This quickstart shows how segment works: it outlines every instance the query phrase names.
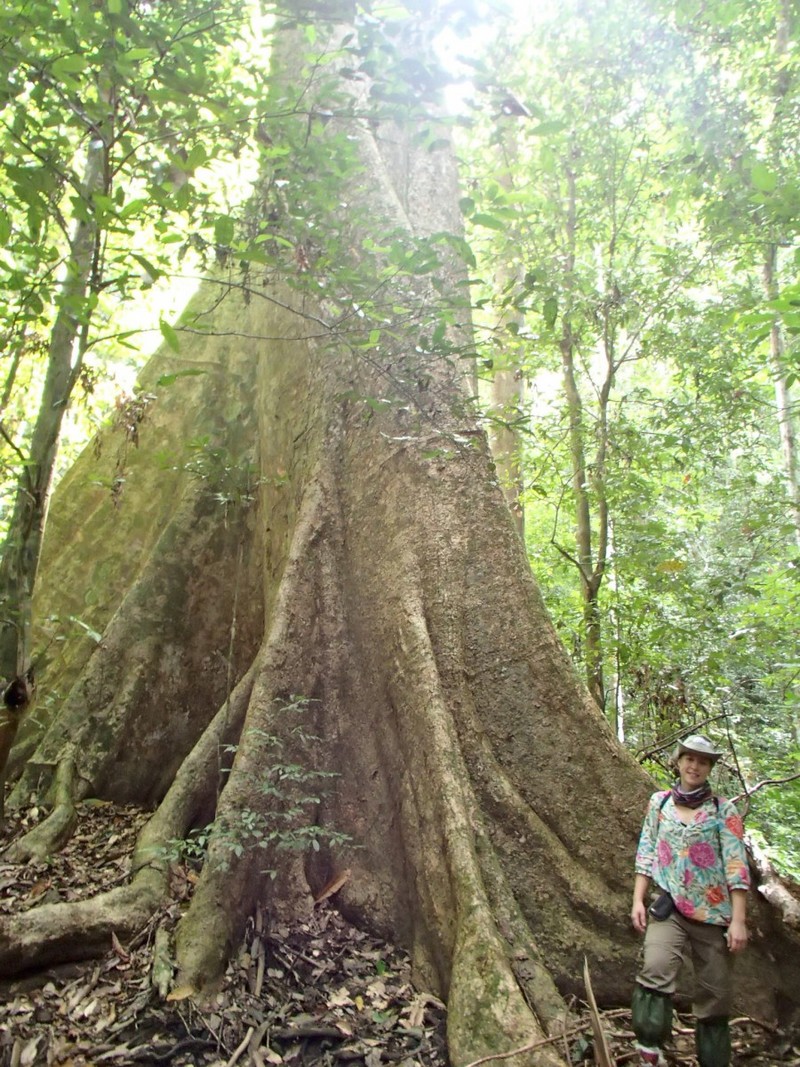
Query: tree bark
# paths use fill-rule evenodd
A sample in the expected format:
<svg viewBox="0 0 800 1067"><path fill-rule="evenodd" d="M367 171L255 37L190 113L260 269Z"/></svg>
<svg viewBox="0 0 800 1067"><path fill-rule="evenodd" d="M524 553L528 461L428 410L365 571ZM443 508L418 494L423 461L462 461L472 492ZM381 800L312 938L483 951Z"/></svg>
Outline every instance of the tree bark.
<svg viewBox="0 0 800 1067"><path fill-rule="evenodd" d="M419 345L426 326L390 322L370 348L352 333L324 278L303 291L268 278L243 297L242 286L210 281L193 303L194 324L204 329L181 354L159 353L144 377L145 387L182 368L206 371L161 391L129 469L121 508L95 485L115 467L109 436L82 457L54 501L52 531L81 530L69 553L57 532L49 542L36 603L40 616L71 614L75 597L90 597L90 624L103 634L99 645L71 636L45 680L65 693L58 711L26 733L27 761L13 799L20 804L70 741L87 791L109 798L149 803L166 795L136 855L142 893L119 900L125 921L159 901L158 848L169 835L215 820L211 844L196 892L177 934L178 986L200 992L219 976L256 899L298 915L336 872L351 871L337 898L348 918L399 940L412 951L416 983L447 999L449 1052L454 1066L561 1031L566 994L581 994L584 955L600 1003L627 1001L639 945L628 924L632 855L651 782L617 741L578 677L548 618L466 394L462 366ZM342 120L358 147L361 169L349 191L349 246L361 257L359 227L365 218L401 221L411 242L458 231L457 185L451 152L389 127ZM337 775L313 813L317 825L350 837L293 861L285 851L262 851L246 829L246 817L285 811L295 799L290 788L269 800L265 770L278 759ZM754 900L755 949L742 969L751 1013L773 1018L780 1005L798 1005L798 940ZM219 503L219 493L181 469L155 472L155 457L201 435L224 442L231 454L257 459L256 502ZM6 972L25 966L21 948L38 944L36 961L67 951L65 929L91 926L91 905L63 905L56 924L50 911L0 919L0 964ZM387 308L423 307L438 314L442 294L459 293L459 262L443 257L433 283L412 275L381 279ZM309 700L308 725L318 742L300 742L281 710L299 694ZM513 1067L562 1064L557 1051L508 1058ZM468 310L453 300L452 339L467 335ZM218 754L221 744L236 744L235 763L222 779ZM102 901L94 944L108 937L108 900ZM228 677L239 683L228 704Z"/></svg>

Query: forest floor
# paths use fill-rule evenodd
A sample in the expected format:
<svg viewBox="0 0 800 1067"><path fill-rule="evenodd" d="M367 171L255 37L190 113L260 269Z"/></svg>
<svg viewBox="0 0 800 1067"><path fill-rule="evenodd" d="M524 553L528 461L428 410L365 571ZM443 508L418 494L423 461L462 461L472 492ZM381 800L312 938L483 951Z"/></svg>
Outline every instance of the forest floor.
<svg viewBox="0 0 800 1067"><path fill-rule="evenodd" d="M401 950L347 924L328 900L315 908L312 916L292 926L268 925L264 913L256 913L218 991L202 1006L167 991L159 946L171 932L191 896L196 875L190 865L174 863L171 900L128 945L115 940L104 958L59 967L11 981L0 981L0 1067L75 1067L165 1064L174 1067L285 1064L295 1067L362 1066L447 1067L445 1007L438 999L412 988L410 960ZM128 876L128 857L147 813L99 802L81 804L78 827L67 847L47 863L17 866L0 862L0 914L10 914L46 903L82 899L124 883ZM734 1063L756 1067L777 1064L800 1066L800 1034L792 1037L744 1017L734 1022ZM617 1065L635 1063L628 1008L601 1012L602 1026ZM572 1063L593 1062L591 1019L585 1004L571 1006L578 1024L556 1042ZM694 1067L691 1019L678 1015L668 1059L673 1067ZM9 817L7 841L34 825L42 813L33 808ZM503 1058L493 1057L491 1062L502 1067Z"/></svg>

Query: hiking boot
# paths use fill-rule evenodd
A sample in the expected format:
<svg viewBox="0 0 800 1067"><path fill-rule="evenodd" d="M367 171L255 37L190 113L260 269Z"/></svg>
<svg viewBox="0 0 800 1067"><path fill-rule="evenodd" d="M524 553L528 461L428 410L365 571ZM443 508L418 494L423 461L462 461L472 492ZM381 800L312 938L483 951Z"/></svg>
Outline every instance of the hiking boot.
<svg viewBox="0 0 800 1067"><path fill-rule="evenodd" d="M639 1062L642 1067L667 1067L667 1061L660 1049L656 1048L649 1048L638 1044L637 1049L640 1058Z"/></svg>
<svg viewBox="0 0 800 1067"><path fill-rule="evenodd" d="M728 1018L723 1016L697 1020L695 1033L697 1054L699 1067L729 1067L731 1060L731 1038Z"/></svg>

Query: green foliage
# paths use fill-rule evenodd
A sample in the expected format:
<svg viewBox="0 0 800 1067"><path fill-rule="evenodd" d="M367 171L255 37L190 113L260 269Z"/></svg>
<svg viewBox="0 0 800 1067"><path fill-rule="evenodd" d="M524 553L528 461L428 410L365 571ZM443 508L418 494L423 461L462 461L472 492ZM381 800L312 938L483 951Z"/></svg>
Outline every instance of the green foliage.
<svg viewBox="0 0 800 1067"><path fill-rule="evenodd" d="M225 446L213 443L209 435L188 442L187 447L192 457L182 467L203 484L214 500L225 506L248 506L255 501L257 489L262 480L258 475L252 456L248 455L241 458L234 457Z"/></svg>
<svg viewBox="0 0 800 1067"><path fill-rule="evenodd" d="M103 395L102 380L108 368L136 361L131 332L120 327L119 310L174 270L177 257L213 246L214 233L227 234L214 169L242 151L257 119L262 80L239 65L242 36L249 24L250 6L243 0L216 0L199 8L188 0L150 3L128 0L98 6L85 0L54 4L29 0L5 5L0 13L0 207L0 288L0 340L7 362L0 414L4 430L0 459L6 468L5 484L13 483L29 441L45 371L44 357L66 343L73 348L72 372L59 403L66 408L74 385L82 384L85 399ZM172 326L162 319L162 335L176 351L179 339Z"/></svg>
<svg viewBox="0 0 800 1067"><path fill-rule="evenodd" d="M313 701L303 696L293 695L276 710L281 733L268 734L260 730L250 730L251 739L256 740L266 757L266 765L253 779L254 791L262 797L257 809L245 808L237 812L235 823L220 817L204 827L193 830L186 839L171 841L164 854L170 861L185 860L204 861L209 844L213 841L217 863L224 869L247 850L260 848L272 861L279 852L312 850L344 844L350 840L347 834L317 824L313 819L319 807L325 782L337 775L310 765L314 746L320 739L307 730L304 722ZM239 746L227 746L224 751L227 757L235 757ZM303 762L290 758L289 751L303 753ZM266 873L276 878L277 870L272 867Z"/></svg>
<svg viewBox="0 0 800 1067"><path fill-rule="evenodd" d="M468 147L470 193L461 201L483 286L475 293L485 375L509 367L527 382L532 419L521 426L527 551L558 629L579 665L587 656L587 623L575 533L579 499L589 518L593 568L604 532L609 544L598 595L608 710L632 747L644 752L674 731L702 721L736 752L745 785L788 775L782 753L796 750L800 723L796 637L800 624L796 574L797 542L779 446L770 337L777 320L791 341L796 324L798 70L793 52L777 55L782 6L634 4L564 5L552 19L531 19L529 36L511 51L502 38L479 70L486 99L508 90L531 114L509 111L473 129ZM769 826L770 844L787 867L798 862L791 785L760 790L753 799L750 826ZM775 296L766 293L762 273L768 240L780 243ZM789 389L796 382L797 352L789 343L784 363ZM577 442L585 460L579 492L575 488ZM565 370L568 353L577 400L569 399Z"/></svg>

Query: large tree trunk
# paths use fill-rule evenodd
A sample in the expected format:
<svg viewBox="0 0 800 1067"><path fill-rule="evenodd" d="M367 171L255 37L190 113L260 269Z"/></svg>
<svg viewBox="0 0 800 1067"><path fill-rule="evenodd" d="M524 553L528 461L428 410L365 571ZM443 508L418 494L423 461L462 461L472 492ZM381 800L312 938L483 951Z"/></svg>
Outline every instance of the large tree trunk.
<svg viewBox="0 0 800 1067"><path fill-rule="evenodd" d="M38 615L80 616L103 640L69 640L45 683L65 696L56 713L26 727L25 763L13 800L21 804L71 745L85 793L147 804L168 794L140 846L137 863L151 904L160 894L158 841L212 818L220 781L215 833L196 892L177 934L178 985L200 991L218 977L256 899L296 914L332 876L350 870L337 899L348 917L399 939L412 950L417 982L447 998L450 1054L456 1066L560 1031L564 994L581 991L582 958L588 957L598 999L618 1003L628 998L638 944L628 924L632 855L650 783L618 743L573 668L545 612L467 396L459 363L424 349L425 327L385 330L370 349L334 325L340 308L273 281L243 293L210 281L194 302L195 323L217 333L187 341L185 355L157 355L143 382L160 395L139 431L140 447L128 464L121 506L96 484L111 479L116 463L111 435L83 457L57 494L39 591ZM351 125L364 169L349 194L354 243L362 217L389 218L412 238L458 231L457 187L451 154L387 126ZM264 772L276 759L338 774L314 815L321 826L348 834L351 842L309 851L303 864L263 853L246 834L244 812L270 817ZM110 900L103 900L94 921L90 909L59 905L0 920L0 968L31 966L30 945L38 945L36 961L69 956L69 927L93 944L108 936ZM745 969L751 1011L767 1017L798 999L798 949L764 903L755 916L760 943ZM236 457L257 463L256 501L182 471L182 442L206 436ZM447 260L430 287L416 277L385 282L386 307L440 307L439 292L458 293L459 264ZM282 708L308 698L307 727L321 740L300 745ZM513 1065L563 1063L555 1045L507 1060ZM230 737L239 738L234 765L225 778L213 753ZM467 311L456 303L450 343L464 342ZM205 371L158 389L160 376L188 369ZM122 925L138 912L127 896L117 901Z"/></svg>

